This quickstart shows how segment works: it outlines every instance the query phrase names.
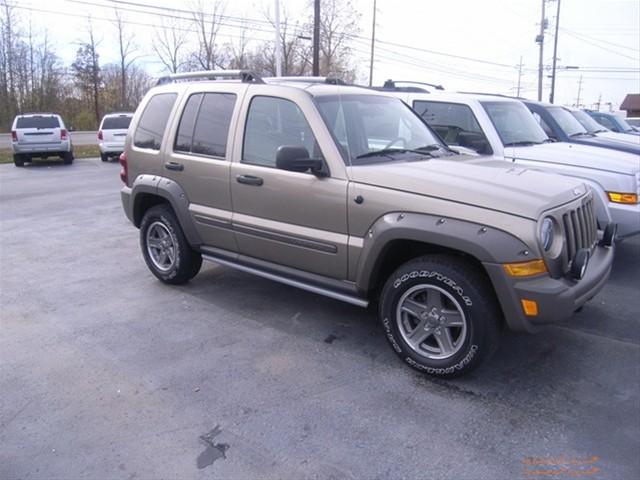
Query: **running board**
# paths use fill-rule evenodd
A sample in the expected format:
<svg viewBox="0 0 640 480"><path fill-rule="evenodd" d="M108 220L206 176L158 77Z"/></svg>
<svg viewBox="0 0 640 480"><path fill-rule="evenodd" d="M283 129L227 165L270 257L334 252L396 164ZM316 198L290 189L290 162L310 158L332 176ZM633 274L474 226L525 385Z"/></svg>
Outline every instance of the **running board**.
<svg viewBox="0 0 640 480"><path fill-rule="evenodd" d="M339 292L305 282L255 268L218 257L207 254L202 254L202 258L208 261L226 266L248 273L291 286L328 297L364 308L368 307L369 301L359 297Z"/></svg>

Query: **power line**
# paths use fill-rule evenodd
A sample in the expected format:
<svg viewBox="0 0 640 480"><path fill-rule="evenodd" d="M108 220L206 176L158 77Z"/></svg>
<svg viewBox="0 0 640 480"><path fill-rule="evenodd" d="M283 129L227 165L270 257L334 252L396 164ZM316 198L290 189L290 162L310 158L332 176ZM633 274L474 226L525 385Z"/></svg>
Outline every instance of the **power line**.
<svg viewBox="0 0 640 480"><path fill-rule="evenodd" d="M559 29L564 32L568 33L589 39L595 42L598 42L610 45L614 47L626 49L631 50L635 53L637 53L639 49L635 47L631 47L595 38L591 36L581 33L576 32L563 27Z"/></svg>

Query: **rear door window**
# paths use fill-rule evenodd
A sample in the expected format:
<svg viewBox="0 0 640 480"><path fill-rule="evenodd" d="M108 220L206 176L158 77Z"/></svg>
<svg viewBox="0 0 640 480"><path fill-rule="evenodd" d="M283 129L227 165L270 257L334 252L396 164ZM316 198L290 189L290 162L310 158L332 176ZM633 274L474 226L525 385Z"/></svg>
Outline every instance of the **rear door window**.
<svg viewBox="0 0 640 480"><path fill-rule="evenodd" d="M183 111L174 146L175 151L218 157L225 157L230 124L236 101L236 95L231 93L206 93L191 95Z"/></svg>
<svg viewBox="0 0 640 480"><path fill-rule="evenodd" d="M151 98L144 111L137 126L134 136L134 145L139 148L143 148L155 150L159 150L169 117L177 96L174 92L173 93L157 94Z"/></svg>
<svg viewBox="0 0 640 480"><path fill-rule="evenodd" d="M30 116L28 117L19 117L17 120L16 127L17 129L30 128L43 129L52 128L56 128L60 127L59 121L57 117L53 116Z"/></svg>
<svg viewBox="0 0 640 480"><path fill-rule="evenodd" d="M103 130L128 129L129 125L131 121L131 116L119 116L117 117L106 117L103 122L102 128Z"/></svg>

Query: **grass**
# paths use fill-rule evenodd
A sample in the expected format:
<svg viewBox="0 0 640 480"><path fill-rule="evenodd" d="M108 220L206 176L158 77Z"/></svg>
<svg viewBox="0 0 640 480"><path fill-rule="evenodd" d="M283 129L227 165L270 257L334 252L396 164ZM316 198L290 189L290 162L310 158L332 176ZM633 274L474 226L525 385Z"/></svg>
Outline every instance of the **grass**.
<svg viewBox="0 0 640 480"><path fill-rule="evenodd" d="M99 150L97 145L84 145L80 146L74 146L73 150L75 159L91 158L100 156ZM13 163L13 154L12 149L8 149L0 149L0 164ZM49 160L55 160L59 157L49 157L48 161ZM33 161L40 162L44 160L37 158Z"/></svg>

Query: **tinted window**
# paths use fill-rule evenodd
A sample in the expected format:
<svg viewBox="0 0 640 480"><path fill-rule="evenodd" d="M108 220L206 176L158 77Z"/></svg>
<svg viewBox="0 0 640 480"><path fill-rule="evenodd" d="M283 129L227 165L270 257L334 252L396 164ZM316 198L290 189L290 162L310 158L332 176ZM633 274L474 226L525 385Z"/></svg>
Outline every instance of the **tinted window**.
<svg viewBox="0 0 640 480"><path fill-rule="evenodd" d="M29 117L20 117L17 119L16 128L20 129L21 128L56 128L60 127L60 125L57 117L53 116L31 116Z"/></svg>
<svg viewBox="0 0 640 480"><path fill-rule="evenodd" d="M159 150L170 113L176 100L177 94L173 93L159 94L152 97L147 105L137 126L134 138L134 143L135 147Z"/></svg>
<svg viewBox="0 0 640 480"><path fill-rule="evenodd" d="M103 121L102 128L103 130L116 129L128 129L131 121L131 116L118 116L116 117L106 117Z"/></svg>
<svg viewBox="0 0 640 480"><path fill-rule="evenodd" d="M414 110L440 135L447 144L452 145L456 145L470 148L480 153L492 153L489 144L484 134L471 109L466 105L452 103L425 101L414 101L413 106Z"/></svg>
<svg viewBox="0 0 640 480"><path fill-rule="evenodd" d="M586 129L581 124L574 116L562 107L547 107L548 111L558 124L564 133L569 136L576 136L587 133Z"/></svg>
<svg viewBox="0 0 640 480"><path fill-rule="evenodd" d="M206 93L203 98L197 118L193 137L192 148L191 152L207 155L224 157L226 153L226 147L230 123L235 103L236 98L235 94L223 93Z"/></svg>
<svg viewBox="0 0 640 480"><path fill-rule="evenodd" d="M302 112L296 104L288 100L270 97L256 97L252 99L248 114L245 135L242 162L274 167L276 163L276 152L279 147L284 145L305 147L312 158L321 158L321 153L314 136Z"/></svg>
<svg viewBox="0 0 640 480"><path fill-rule="evenodd" d="M236 95L228 93L207 93L192 95L187 102L181 119L175 144L175 150L206 155L224 157L226 153L226 147L231 118L235 104Z"/></svg>
<svg viewBox="0 0 640 480"><path fill-rule="evenodd" d="M607 117L598 115L594 117L598 123L599 123L609 129L614 131L618 131L619 130L615 124L608 118Z"/></svg>
<svg viewBox="0 0 640 480"><path fill-rule="evenodd" d="M589 133L601 132L606 131L606 129L585 112L580 110L572 110L571 113L582 125Z"/></svg>
<svg viewBox="0 0 640 480"><path fill-rule="evenodd" d="M195 124L195 120L203 95L204 94L195 94L190 96L184 109L181 117L175 142L174 149L176 151L190 152L193 138L193 133Z"/></svg>

